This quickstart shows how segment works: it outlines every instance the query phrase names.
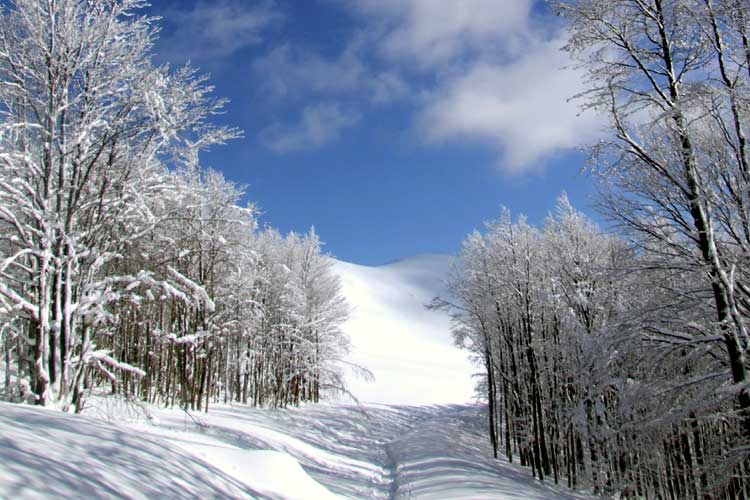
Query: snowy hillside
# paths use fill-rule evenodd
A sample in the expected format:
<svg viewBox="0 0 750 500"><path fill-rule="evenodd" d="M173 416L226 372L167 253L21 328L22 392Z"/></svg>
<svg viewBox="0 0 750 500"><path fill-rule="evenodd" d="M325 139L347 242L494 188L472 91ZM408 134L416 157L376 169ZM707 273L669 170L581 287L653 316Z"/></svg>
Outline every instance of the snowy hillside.
<svg viewBox="0 0 750 500"><path fill-rule="evenodd" d="M395 404L465 403L473 399L473 374L476 370L468 360L466 354L453 346L448 315L444 312L427 310L425 306L437 295L444 295L444 282L453 258L445 255L421 255L378 267L367 267L336 261L335 268L342 280L343 292L353 309L351 317L344 327L353 342L352 361L370 369L376 378L374 384L352 377L349 382L353 393L362 401Z"/></svg>

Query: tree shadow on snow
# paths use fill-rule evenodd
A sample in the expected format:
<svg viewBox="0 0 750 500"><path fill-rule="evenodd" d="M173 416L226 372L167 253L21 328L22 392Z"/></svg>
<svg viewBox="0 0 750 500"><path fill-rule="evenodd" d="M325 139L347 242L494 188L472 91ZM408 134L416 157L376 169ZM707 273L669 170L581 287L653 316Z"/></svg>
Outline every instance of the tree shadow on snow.
<svg viewBox="0 0 750 500"><path fill-rule="evenodd" d="M246 487L205 462L170 446L167 442L140 434L135 431L85 418L32 408L2 404L0 410L0 491L5 491L9 498L43 497L56 498L209 498L268 498Z"/></svg>

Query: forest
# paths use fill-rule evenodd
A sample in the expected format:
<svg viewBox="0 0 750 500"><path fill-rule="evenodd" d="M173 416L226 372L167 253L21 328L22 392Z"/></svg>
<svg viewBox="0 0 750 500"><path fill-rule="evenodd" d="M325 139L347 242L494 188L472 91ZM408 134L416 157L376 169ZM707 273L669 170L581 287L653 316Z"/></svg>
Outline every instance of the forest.
<svg viewBox="0 0 750 500"><path fill-rule="evenodd" d="M587 73L587 90L577 97L583 108L605 114L609 125L607 137L592 149L587 170L599 186L598 206L611 228L604 231L572 207L564 195L541 228L532 226L521 216L515 222L508 211L466 239L450 286L453 297L433 303L452 311L456 343L470 350L484 369L482 388L489 402L489 435L494 447L531 468L539 479L550 477L574 487L589 484L597 494L642 498L750 498L750 406L747 321L750 316L750 157L747 133L750 122L750 82L749 3L739 0L584 0L555 3L559 15L568 23L569 41L565 49Z"/></svg>
<svg viewBox="0 0 750 500"><path fill-rule="evenodd" d="M226 102L212 96L212 86L191 66L174 69L152 63L152 49L157 32L156 20L141 14L145 1L18 0L0 13L0 342L3 357L5 398L81 412L88 393L102 387L129 398L205 411L211 401L236 401L274 407L319 400L322 394L347 390L340 374L349 343L339 328L349 312L316 232L283 236L271 228L258 228L258 210L251 204L241 206L245 189L200 166L200 152L241 136L238 130L213 124Z"/></svg>

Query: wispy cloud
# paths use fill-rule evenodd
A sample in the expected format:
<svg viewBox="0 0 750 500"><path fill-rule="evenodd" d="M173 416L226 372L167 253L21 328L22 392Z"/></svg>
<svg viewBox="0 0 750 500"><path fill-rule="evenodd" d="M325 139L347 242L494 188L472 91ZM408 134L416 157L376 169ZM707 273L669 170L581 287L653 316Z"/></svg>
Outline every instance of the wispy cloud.
<svg viewBox="0 0 750 500"><path fill-rule="evenodd" d="M327 103L309 106L305 107L297 123L291 126L275 124L259 133L259 140L268 148L279 153L313 150L318 149L337 139L344 129L354 126L361 120L359 112L345 108L338 104Z"/></svg>
<svg viewBox="0 0 750 500"><path fill-rule="evenodd" d="M545 157L559 151L571 149L596 139L602 131L602 119L594 113L580 114L577 104L568 100L582 88L582 74L565 66L570 60L559 50L562 40L555 40L528 47L527 53L515 62L507 65L478 63L467 73L451 77L432 93L420 111L417 120L419 132L431 142L447 142L461 140L479 141L499 151L498 164L507 171L518 172L533 168Z"/></svg>
<svg viewBox="0 0 750 500"><path fill-rule="evenodd" d="M580 115L576 104L568 100L584 88L580 73L567 67L572 63L560 49L564 42L554 21L534 13L535 0L359 0L333 0L353 12L369 29L379 33L372 48L413 90L412 101L414 107L413 126L426 145L465 142L476 144L497 152L497 163L504 170L518 173L537 169L547 156L586 144L598 137L602 119L591 112Z"/></svg>
<svg viewBox="0 0 750 500"><path fill-rule="evenodd" d="M310 47L295 46L287 43L273 49L254 63L254 71L258 79L262 95L276 101L318 103L306 105L295 124L275 123L261 132L259 139L266 147L279 153L318 149L340 138L342 130L358 125L362 114L370 111L372 107L394 102L406 98L410 92L406 83L398 72L378 69L366 52L372 47L366 37L354 36L336 55L325 56Z"/></svg>
<svg viewBox="0 0 750 500"><path fill-rule="evenodd" d="M528 31L530 11L534 0L442 0L438 2L431 0L360 0L353 2L341 0L344 5L381 26L382 34L378 49L381 55L394 60L405 61L426 68L432 68L466 56L472 52L502 49L510 44L514 38Z"/></svg>
<svg viewBox="0 0 750 500"><path fill-rule="evenodd" d="M217 62L243 48L261 43L264 29L284 19L273 1L263 1L250 4L236 0L226 0L210 1L200 0L188 10L179 8L179 3L173 4L160 13L164 18L167 28L160 41L162 56L173 61L188 59L204 64Z"/></svg>
<svg viewBox="0 0 750 500"><path fill-rule="evenodd" d="M261 80L262 88L277 97L287 97L301 90L318 93L331 93L350 92L359 89L367 69L353 48L345 48L337 58L325 58L309 48L295 47L288 43L272 49L268 54L256 61L254 65L255 70Z"/></svg>
<svg viewBox="0 0 750 500"><path fill-rule="evenodd" d="M254 63L254 69L261 82L261 87L269 94L277 98L295 98L312 94L328 96L358 94L373 103L389 102L402 98L408 94L407 85L398 73L391 71L378 71L366 55L369 44L362 38L358 37L352 40L335 57L325 57L308 47L295 47L287 43L275 48Z"/></svg>

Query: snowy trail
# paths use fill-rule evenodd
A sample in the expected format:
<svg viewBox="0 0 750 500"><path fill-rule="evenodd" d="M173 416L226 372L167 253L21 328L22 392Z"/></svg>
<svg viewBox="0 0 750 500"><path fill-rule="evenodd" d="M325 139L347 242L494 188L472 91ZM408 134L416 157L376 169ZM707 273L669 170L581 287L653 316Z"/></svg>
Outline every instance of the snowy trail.
<svg viewBox="0 0 750 500"><path fill-rule="evenodd" d="M293 457L309 476L332 493L346 498L397 499L411 498L438 499L452 498L513 500L528 499L548 500L581 498L532 479L528 470L491 458L491 451L484 430L485 417L483 407L472 405L397 406L393 405L369 405L363 408L341 405L320 405L286 411L272 411L223 406L199 418L209 427L201 433L202 445L183 441L196 430L196 425L175 411L158 411L159 426L140 426L140 430L163 435L168 430L170 440L212 463L216 463L217 448L211 444L250 451L258 448L278 451ZM325 495L312 496L306 491L297 498L329 498ZM246 480L241 473L234 477L240 481Z"/></svg>
<svg viewBox="0 0 750 500"><path fill-rule="evenodd" d="M209 414L196 416L206 428L202 428L178 410L154 410L158 425L135 423L133 429L154 439L165 439L199 459L211 464L261 498L286 498L315 499L338 498L371 499L486 499L509 500L532 499L544 500L583 498L534 480L528 470L491 458L491 451L484 432L485 418L482 407L471 405L399 406L389 405L366 405L364 413L359 407L333 404L312 406L284 411L270 411L237 406L217 406ZM268 478L289 476L286 463L276 470L264 470L265 477L258 477L243 464L255 464L252 458L259 450L271 450L292 458L310 479L291 488Z"/></svg>
<svg viewBox="0 0 750 500"><path fill-rule="evenodd" d="M483 430L484 418L481 407L462 405L416 406L367 405L365 414L355 406L333 405L312 406L286 411L271 411L238 406L218 406L207 414L194 415L200 425L179 410L154 409L154 422L141 420L117 425L90 418L72 416L35 408L0 404L0 498L158 498L365 499L450 499L543 500L583 498L534 480L526 469L490 458L489 446Z"/></svg>
<svg viewBox="0 0 750 500"><path fill-rule="evenodd" d="M212 463L218 447L246 449L270 449L283 452L294 458L311 477L334 493L349 498L369 498L378 499L401 498L395 485L398 481L400 465L387 450L404 435L443 412L452 411L451 407L409 407L369 406L363 410L355 406L335 405L322 405L284 411L255 410L242 407L217 407L207 415L198 417L207 427L201 434L201 442L197 442L192 435L196 425L177 412L160 410L156 412L159 423L157 427L140 425L138 430L163 436Z"/></svg>

